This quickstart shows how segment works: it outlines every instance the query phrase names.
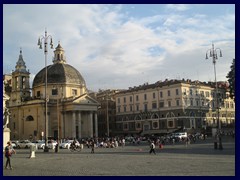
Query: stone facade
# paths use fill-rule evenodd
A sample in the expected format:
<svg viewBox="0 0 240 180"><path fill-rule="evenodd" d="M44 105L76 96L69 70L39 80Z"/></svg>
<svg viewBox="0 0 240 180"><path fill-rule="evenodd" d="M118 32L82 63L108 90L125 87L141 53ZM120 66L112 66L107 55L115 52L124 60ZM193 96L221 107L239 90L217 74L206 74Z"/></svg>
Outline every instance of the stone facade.
<svg viewBox="0 0 240 180"><path fill-rule="evenodd" d="M30 92L29 79L29 73L26 69L25 63L22 57L22 51L20 54L15 71L12 74L12 89L10 93L9 109L11 110L10 126L12 130L11 139L44 139L46 133L48 137L56 139L59 138L77 138L98 136L97 115L97 108L100 104L88 95L85 81L79 72L75 68L68 64L66 64L66 59L64 55L64 50L59 43L54 52L53 64L47 66L47 82L46 95L45 92L45 77L46 79L45 68L41 69L34 78L32 90ZM46 105L46 101L47 99L47 118L45 113ZM47 131L45 131L45 125L47 127ZM47 125L44 123L48 121Z"/></svg>
<svg viewBox="0 0 240 180"><path fill-rule="evenodd" d="M146 84L123 91L116 94L116 131L120 134L164 134L173 132L177 130L181 131L199 131L207 128L207 126L215 127L219 125L217 121L218 116L217 114L215 89L213 83L209 83L187 80L166 80L163 82L157 82L154 84ZM224 83L223 83L219 83L218 93L219 91L219 104L221 108L219 112L219 118L222 126L224 126L235 123L235 105L233 100L229 98L229 93ZM221 88L221 84L223 84Z"/></svg>

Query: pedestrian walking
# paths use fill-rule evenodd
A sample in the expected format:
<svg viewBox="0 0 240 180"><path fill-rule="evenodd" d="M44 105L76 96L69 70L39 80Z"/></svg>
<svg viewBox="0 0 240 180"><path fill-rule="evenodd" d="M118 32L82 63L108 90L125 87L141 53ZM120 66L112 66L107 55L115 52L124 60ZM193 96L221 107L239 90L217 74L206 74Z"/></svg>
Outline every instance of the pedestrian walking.
<svg viewBox="0 0 240 180"><path fill-rule="evenodd" d="M150 145L150 150L149 154L153 153L152 152L156 155L155 149L155 145L153 140Z"/></svg>
<svg viewBox="0 0 240 180"><path fill-rule="evenodd" d="M15 154L16 152L13 148L10 141L8 143L7 141L7 146L5 148L5 157L7 158L6 162L5 169L11 169L12 171L13 167L11 165L11 158L12 154Z"/></svg>
<svg viewBox="0 0 240 180"><path fill-rule="evenodd" d="M92 140L91 143L91 153L94 153L95 143L94 145L94 140Z"/></svg>
<svg viewBox="0 0 240 180"><path fill-rule="evenodd" d="M185 145L187 148L188 144L190 144L190 139L191 138L187 137L185 139Z"/></svg>

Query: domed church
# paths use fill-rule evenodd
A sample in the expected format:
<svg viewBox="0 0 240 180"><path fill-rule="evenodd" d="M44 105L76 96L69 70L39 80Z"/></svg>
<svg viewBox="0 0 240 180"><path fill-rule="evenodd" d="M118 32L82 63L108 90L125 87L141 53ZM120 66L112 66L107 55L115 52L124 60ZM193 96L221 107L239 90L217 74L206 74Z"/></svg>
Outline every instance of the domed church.
<svg viewBox="0 0 240 180"><path fill-rule="evenodd" d="M8 106L11 113L10 121L9 125L11 130L11 140L20 139L44 139L45 135L49 138L59 139L91 137L98 136L98 128L97 111L99 103L88 95L86 83L83 77L77 69L67 63L64 54L64 50L59 43L54 52L53 63L44 68L37 73L33 81L32 89L30 89L29 79L30 73L26 70L26 66L23 59L22 50L20 50L20 55L15 67L15 71L12 72L12 89L10 95L9 106ZM46 67L47 69L47 82L46 79Z"/></svg>

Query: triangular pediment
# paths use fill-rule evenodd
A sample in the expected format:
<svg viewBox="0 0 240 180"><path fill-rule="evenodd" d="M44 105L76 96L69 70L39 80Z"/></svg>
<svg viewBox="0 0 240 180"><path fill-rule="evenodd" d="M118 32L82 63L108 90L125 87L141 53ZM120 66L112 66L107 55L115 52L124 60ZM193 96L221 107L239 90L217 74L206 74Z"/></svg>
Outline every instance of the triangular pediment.
<svg viewBox="0 0 240 180"><path fill-rule="evenodd" d="M84 94L80 96L75 98L73 101L73 103L88 104L96 104L96 105L100 103L94 99L87 94Z"/></svg>

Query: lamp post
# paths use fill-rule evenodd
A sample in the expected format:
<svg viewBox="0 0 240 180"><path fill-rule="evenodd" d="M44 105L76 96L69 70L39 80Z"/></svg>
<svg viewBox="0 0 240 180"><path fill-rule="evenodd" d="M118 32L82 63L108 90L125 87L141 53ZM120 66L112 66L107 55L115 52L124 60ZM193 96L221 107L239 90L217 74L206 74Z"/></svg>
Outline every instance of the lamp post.
<svg viewBox="0 0 240 180"><path fill-rule="evenodd" d="M219 117L219 111L220 107L219 106L218 89L216 74L216 69L215 64L216 66L216 61L218 58L217 53L218 55L217 51L218 53L219 51L219 57L222 57L222 53L220 48L214 48L214 44L212 44L212 48L207 50L206 55L206 59L208 59L208 54L209 52L209 57L212 57L212 61L214 66L215 84L215 95L217 115L218 131L220 134L221 124ZM221 137L219 137L219 149L222 149L222 146Z"/></svg>
<svg viewBox="0 0 240 180"><path fill-rule="evenodd" d="M45 145L44 152L49 152L48 147L48 122L47 111L48 107L47 109L48 99L49 101L47 94L47 62L48 46L48 40L50 37L50 41L51 49L53 49L53 45L52 38L50 35L47 35L47 31L45 29L45 36L43 36L43 35L39 37L38 41L38 45L41 50L42 48L42 43L44 40L44 46L45 62Z"/></svg>
<svg viewBox="0 0 240 180"><path fill-rule="evenodd" d="M107 135L109 138L109 113L108 110L109 112L108 107L108 101L109 97L107 92L106 94L106 117L107 123L106 121L107 127Z"/></svg>
<svg viewBox="0 0 240 180"><path fill-rule="evenodd" d="M56 145L55 149L56 147L55 152L59 152L59 145L61 136L60 134L61 128L60 128L61 126L59 114L59 101L60 99L62 103L63 94L62 89L62 87L58 88L59 87L52 87L56 90L57 100L57 105L56 103L57 109L57 147ZM61 91L61 96L59 93L59 88Z"/></svg>

